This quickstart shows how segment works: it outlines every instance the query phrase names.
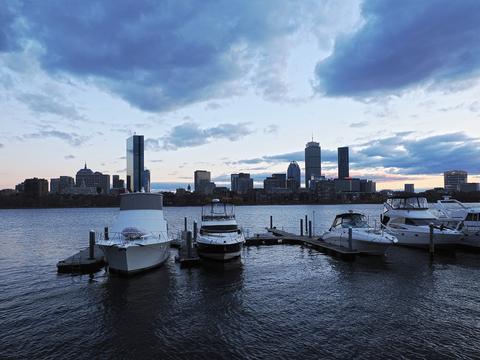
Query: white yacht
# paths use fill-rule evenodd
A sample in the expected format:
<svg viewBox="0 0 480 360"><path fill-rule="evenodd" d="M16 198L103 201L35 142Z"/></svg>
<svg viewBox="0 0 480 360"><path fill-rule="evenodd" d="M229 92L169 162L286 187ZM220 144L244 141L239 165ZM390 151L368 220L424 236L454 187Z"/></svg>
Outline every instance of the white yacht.
<svg viewBox="0 0 480 360"><path fill-rule="evenodd" d="M460 221L464 220L469 208L459 201L448 196L445 196L441 200L436 201L435 207L431 208L432 213L445 225L450 226L456 226Z"/></svg>
<svg viewBox="0 0 480 360"><path fill-rule="evenodd" d="M199 256L215 260L227 261L241 256L241 250L245 241L244 235L242 231L238 226L235 217L233 205L220 202L218 199L214 199L211 203L202 207L201 227L196 243Z"/></svg>
<svg viewBox="0 0 480 360"><path fill-rule="evenodd" d="M388 234L382 230L376 229L370 226L365 215L351 211L337 215L330 229L322 235L322 239L327 243L343 247L350 248L349 239L349 229L352 229L352 250L356 250L371 255L384 255L388 247L396 243L397 239L392 235Z"/></svg>
<svg viewBox="0 0 480 360"><path fill-rule="evenodd" d="M110 271L130 274L142 271L162 265L169 258L169 251L170 239L167 232L167 224L163 212L163 198L161 194L135 192L120 195L120 210L118 216L111 226L108 239L102 239L96 242L103 251Z"/></svg>
<svg viewBox="0 0 480 360"><path fill-rule="evenodd" d="M469 209L465 217L458 225L457 230L461 232L463 236L461 244L476 247L480 247L480 208L473 208Z"/></svg>
<svg viewBox="0 0 480 360"><path fill-rule="evenodd" d="M430 224L434 224L438 222L438 218L429 210L426 198L413 195L402 195L390 197L384 205L384 211L382 215L381 221L386 231L395 236L398 240L398 244L407 246L418 247L428 247L430 242ZM462 236L458 231L442 225L434 227L434 242L435 246L453 246L458 245Z"/></svg>

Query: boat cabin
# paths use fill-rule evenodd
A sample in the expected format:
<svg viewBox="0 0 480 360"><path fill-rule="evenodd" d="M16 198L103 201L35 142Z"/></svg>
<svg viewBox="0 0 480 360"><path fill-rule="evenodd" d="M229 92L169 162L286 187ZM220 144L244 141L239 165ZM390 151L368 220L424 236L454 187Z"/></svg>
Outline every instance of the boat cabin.
<svg viewBox="0 0 480 360"><path fill-rule="evenodd" d="M334 229L347 228L368 228L369 226L367 219L365 215L359 213L349 212L350 213L345 213L337 215L330 229L330 230Z"/></svg>
<svg viewBox="0 0 480 360"><path fill-rule="evenodd" d="M201 234L208 232L212 233L229 232L239 232L238 226L235 217L234 210L234 206L231 204L224 203L217 199L214 199L211 203L206 205L202 207L202 223L200 231Z"/></svg>
<svg viewBox="0 0 480 360"><path fill-rule="evenodd" d="M417 196L406 195L402 196L395 196L387 199L386 204L394 210L424 210L428 209L428 203L426 197Z"/></svg>

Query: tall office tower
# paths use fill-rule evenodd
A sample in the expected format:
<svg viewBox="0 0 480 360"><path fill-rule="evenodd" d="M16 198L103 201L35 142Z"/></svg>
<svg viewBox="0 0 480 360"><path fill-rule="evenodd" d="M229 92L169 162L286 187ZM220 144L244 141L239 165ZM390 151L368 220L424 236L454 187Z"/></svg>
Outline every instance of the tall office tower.
<svg viewBox="0 0 480 360"><path fill-rule="evenodd" d="M452 191L459 191L460 189L461 184L463 184L467 183L468 175L466 171L458 170L450 170L452 171L448 171L444 172L444 187L445 191L451 192Z"/></svg>
<svg viewBox="0 0 480 360"><path fill-rule="evenodd" d="M127 139L127 152L126 156L127 162L127 190L130 192L137 192L141 191L143 186L144 166L144 135L134 135Z"/></svg>
<svg viewBox="0 0 480 360"><path fill-rule="evenodd" d="M289 164L287 171L287 181L291 180L290 181L291 187L293 189L297 189L300 187L301 183L301 171L299 166L297 162L293 161Z"/></svg>
<svg viewBox="0 0 480 360"><path fill-rule="evenodd" d="M112 188L115 189L123 189L124 187L124 180L120 179L120 176L118 175L113 175L112 178Z"/></svg>
<svg viewBox="0 0 480 360"><path fill-rule="evenodd" d="M309 183L312 178L316 179L320 178L321 174L321 148L318 142L311 141L306 144L305 153L305 182L306 188L309 188Z"/></svg>
<svg viewBox="0 0 480 360"><path fill-rule="evenodd" d="M194 192L199 193L205 193L206 189L210 183L211 181L211 175L209 171L201 170L196 170L194 173Z"/></svg>
<svg viewBox="0 0 480 360"><path fill-rule="evenodd" d="M414 184L408 183L409 184L404 184L404 192L411 193L415 193L414 186Z"/></svg>
<svg viewBox="0 0 480 360"><path fill-rule="evenodd" d="M349 148L347 147L339 147L338 150L338 179L344 179L349 177Z"/></svg>
<svg viewBox="0 0 480 360"><path fill-rule="evenodd" d="M246 194L250 191L249 190L253 189L253 179L251 178L249 173L239 173L237 174L231 174L231 191L236 193L239 194Z"/></svg>
<svg viewBox="0 0 480 360"><path fill-rule="evenodd" d="M151 192L151 188L150 171L147 169L145 169L143 173L143 188L145 192Z"/></svg>

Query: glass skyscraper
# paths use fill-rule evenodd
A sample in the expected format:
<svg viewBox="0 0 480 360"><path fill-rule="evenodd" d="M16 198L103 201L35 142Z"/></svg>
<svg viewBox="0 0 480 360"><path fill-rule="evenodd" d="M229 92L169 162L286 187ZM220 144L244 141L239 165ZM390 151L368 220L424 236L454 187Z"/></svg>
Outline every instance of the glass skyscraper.
<svg viewBox="0 0 480 360"><path fill-rule="evenodd" d="M137 192L141 191L143 186L144 166L144 135L134 135L127 139L127 152L126 156L127 162L127 190L130 192Z"/></svg>
<svg viewBox="0 0 480 360"><path fill-rule="evenodd" d="M339 147L338 150L338 179L344 179L349 177L349 148L347 147Z"/></svg>
<svg viewBox="0 0 480 360"><path fill-rule="evenodd" d="M318 179L321 177L321 148L318 142L311 141L306 144L305 153L305 182L306 188L309 188L311 178Z"/></svg>

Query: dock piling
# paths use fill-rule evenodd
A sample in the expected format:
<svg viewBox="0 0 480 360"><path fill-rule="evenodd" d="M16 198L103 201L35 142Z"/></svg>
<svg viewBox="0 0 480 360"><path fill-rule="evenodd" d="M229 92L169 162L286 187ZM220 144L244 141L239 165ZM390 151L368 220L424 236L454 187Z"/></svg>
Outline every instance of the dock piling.
<svg viewBox="0 0 480 360"><path fill-rule="evenodd" d="M305 233L309 232L308 231L308 217L309 216L305 215Z"/></svg>
<svg viewBox="0 0 480 360"><path fill-rule="evenodd" d="M108 227L104 227L104 238L105 240L109 240L109 229Z"/></svg>
<svg viewBox="0 0 480 360"><path fill-rule="evenodd" d="M309 238L312 238L312 222L310 219L308 226L308 234Z"/></svg>
<svg viewBox="0 0 480 360"><path fill-rule="evenodd" d="M89 259L92 260L96 257L94 255L95 239L95 231L91 230L89 234Z"/></svg>
<svg viewBox="0 0 480 360"><path fill-rule="evenodd" d="M303 236L303 219L300 219L300 236Z"/></svg>
<svg viewBox="0 0 480 360"><path fill-rule="evenodd" d="M353 228L349 227L348 232L348 240L349 250L352 250L353 246L352 241L352 229Z"/></svg>
<svg viewBox="0 0 480 360"><path fill-rule="evenodd" d="M193 240L195 241L197 240L197 236L198 228L197 223L195 220L193 223Z"/></svg>
<svg viewBox="0 0 480 360"><path fill-rule="evenodd" d="M273 217L274 216L270 215L270 229L274 228L273 227Z"/></svg>
<svg viewBox="0 0 480 360"><path fill-rule="evenodd" d="M187 217L184 217L184 230L187 231Z"/></svg>
<svg viewBox="0 0 480 360"><path fill-rule="evenodd" d="M431 223L429 226L430 230L429 235L430 244L429 242L429 252L433 257L434 251L434 225Z"/></svg>
<svg viewBox="0 0 480 360"><path fill-rule="evenodd" d="M187 254L188 258L191 258L192 254L192 232L190 231L186 231L186 240Z"/></svg>

